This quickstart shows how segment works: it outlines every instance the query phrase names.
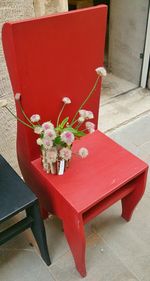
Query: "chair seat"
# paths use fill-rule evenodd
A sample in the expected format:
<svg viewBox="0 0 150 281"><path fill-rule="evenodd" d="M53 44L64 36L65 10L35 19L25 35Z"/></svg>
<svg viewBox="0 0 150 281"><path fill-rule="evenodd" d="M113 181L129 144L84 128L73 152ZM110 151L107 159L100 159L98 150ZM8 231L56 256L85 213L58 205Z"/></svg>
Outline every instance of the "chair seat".
<svg viewBox="0 0 150 281"><path fill-rule="evenodd" d="M32 203L38 199L36 197L32 192L26 185L23 181L11 167L1 155L0 156L0 222L1 222L16 214L21 211L30 206Z"/></svg>
<svg viewBox="0 0 150 281"><path fill-rule="evenodd" d="M45 179L47 183L53 186L58 192L74 209L78 213L83 213L94 205L119 189L126 184L136 177L142 173L147 168L147 164L119 145L98 130L95 133L87 135L80 140L76 141L73 148L74 152L78 151L80 147L85 147L88 149L89 153L88 157L84 159L79 158L78 156L74 155L69 165L69 168L65 172L63 176L58 176L45 173L42 168L40 158L33 161L32 164L39 175Z"/></svg>
<svg viewBox="0 0 150 281"><path fill-rule="evenodd" d="M122 206L122 216L126 221L130 221L133 211L144 193L147 175L148 165L109 138L109 137L98 131L94 133L87 135L79 141L76 141L73 147L74 152L77 152L79 148L86 147L89 152L89 157L82 159L74 155L72 160L70 162L70 166L65 172L63 176L47 174L43 171L40 158L31 162L33 173L36 176L37 184L39 181L42 187L41 198L43 193L47 195L43 199L47 208L62 219L64 231L74 257L75 264L82 277L86 275L85 256L85 243L84 224L85 224L113 204L119 200L121 200Z"/></svg>

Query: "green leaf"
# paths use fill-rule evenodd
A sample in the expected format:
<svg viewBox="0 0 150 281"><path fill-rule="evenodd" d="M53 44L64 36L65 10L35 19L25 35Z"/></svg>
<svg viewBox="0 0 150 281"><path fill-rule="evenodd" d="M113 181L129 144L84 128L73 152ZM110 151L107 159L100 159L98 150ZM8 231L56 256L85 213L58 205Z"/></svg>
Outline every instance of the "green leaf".
<svg viewBox="0 0 150 281"><path fill-rule="evenodd" d="M81 137L87 135L85 133L81 131L77 131L77 133L75 134L77 137Z"/></svg>
<svg viewBox="0 0 150 281"><path fill-rule="evenodd" d="M57 136L53 142L55 146L59 145L58 146L64 147L67 145L65 143L61 141L61 137L59 136Z"/></svg>
<svg viewBox="0 0 150 281"><path fill-rule="evenodd" d="M77 130L71 127L66 127L66 129L65 127L63 131L68 131L73 133L74 135L77 131Z"/></svg>
<svg viewBox="0 0 150 281"><path fill-rule="evenodd" d="M68 121L70 119L68 118L70 117L66 117L61 123L59 126L62 130Z"/></svg>
<svg viewBox="0 0 150 281"><path fill-rule="evenodd" d="M58 127L56 127L55 130L57 132L62 132L64 130L62 128Z"/></svg>
<svg viewBox="0 0 150 281"><path fill-rule="evenodd" d="M63 131L67 131L72 132L75 136L80 137L87 135L82 131L79 131L71 127L67 127L66 129L65 127Z"/></svg>
<svg viewBox="0 0 150 281"><path fill-rule="evenodd" d="M58 136L54 139L53 143L54 141L54 144L61 144L61 140L60 136Z"/></svg>

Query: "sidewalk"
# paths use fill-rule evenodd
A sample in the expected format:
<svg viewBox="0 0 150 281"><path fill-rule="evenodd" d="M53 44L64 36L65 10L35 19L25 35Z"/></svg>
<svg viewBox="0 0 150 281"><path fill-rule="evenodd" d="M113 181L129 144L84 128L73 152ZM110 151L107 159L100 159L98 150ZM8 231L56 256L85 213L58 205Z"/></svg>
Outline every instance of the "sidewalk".
<svg viewBox="0 0 150 281"><path fill-rule="evenodd" d="M141 201L133 214L132 220L128 223L121 218L121 204L119 202L97 217L85 227L87 240L86 256L87 276L83 279L86 281L150 281L150 217L149 213L150 199L150 177L149 175L146 191ZM36 249L30 247L25 234L21 235L4 245L0 247L0 281L77 281L82 279L76 270L72 256L62 230L60 221L54 217L50 217L45 223L50 254L52 260L52 264L49 268L44 264ZM139 89L133 92L107 100L101 106L101 111L99 125L100 129L106 133L113 139L124 147L138 156L150 165L150 91Z"/></svg>

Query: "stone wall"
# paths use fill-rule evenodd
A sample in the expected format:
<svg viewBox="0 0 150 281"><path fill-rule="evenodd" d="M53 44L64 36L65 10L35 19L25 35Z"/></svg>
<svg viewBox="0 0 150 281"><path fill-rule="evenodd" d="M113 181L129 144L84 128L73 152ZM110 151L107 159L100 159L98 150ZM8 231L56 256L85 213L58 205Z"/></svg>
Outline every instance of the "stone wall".
<svg viewBox="0 0 150 281"><path fill-rule="evenodd" d="M67 10L67 0L50 0L46 1L42 0L26 0L0 0L0 35L1 33L2 26L4 22L34 17L36 13L39 17L41 15ZM5 110L7 109L1 109L0 112L0 152L19 173L16 155L16 122L14 118ZM12 91L6 66L2 48L1 37L0 40L0 98L7 98L9 105L13 112L15 112L15 108L14 104ZM44 6L41 6L42 1L44 4Z"/></svg>
<svg viewBox="0 0 150 281"><path fill-rule="evenodd" d="M7 109L1 109L0 112L0 152L9 162L14 168L18 170L16 156L16 122L14 118L5 110ZM31 0L0 0L0 35L3 23L7 21L11 21L19 19L29 18L34 16L33 1ZM2 43L0 37L0 98L2 97L7 99L10 107L14 113L15 109L13 98L12 90L6 66L2 48Z"/></svg>
<svg viewBox="0 0 150 281"><path fill-rule="evenodd" d="M68 1L66 0L34 0L35 14L37 16L39 16L51 14L61 12L67 11L68 9Z"/></svg>
<svg viewBox="0 0 150 281"><path fill-rule="evenodd" d="M141 70L143 49L144 49L145 37L149 0L115 0L110 0L110 9L109 42L109 67L113 74L131 82L138 86L140 81Z"/></svg>

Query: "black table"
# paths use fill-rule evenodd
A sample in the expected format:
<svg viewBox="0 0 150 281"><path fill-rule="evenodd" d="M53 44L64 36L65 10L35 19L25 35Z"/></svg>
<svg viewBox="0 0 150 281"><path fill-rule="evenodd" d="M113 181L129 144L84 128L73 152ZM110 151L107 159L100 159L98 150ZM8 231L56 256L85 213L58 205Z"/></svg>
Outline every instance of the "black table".
<svg viewBox="0 0 150 281"><path fill-rule="evenodd" d="M0 245L1 245L18 234L22 232L28 228L31 228L32 231L37 243L42 257L46 264L49 265L51 264L47 246L45 230L42 218L41 218L38 201L37 197L33 193L1 155L0 156L0 224L5 221L19 213L25 210L27 216L21 220L5 230L0 232Z"/></svg>

